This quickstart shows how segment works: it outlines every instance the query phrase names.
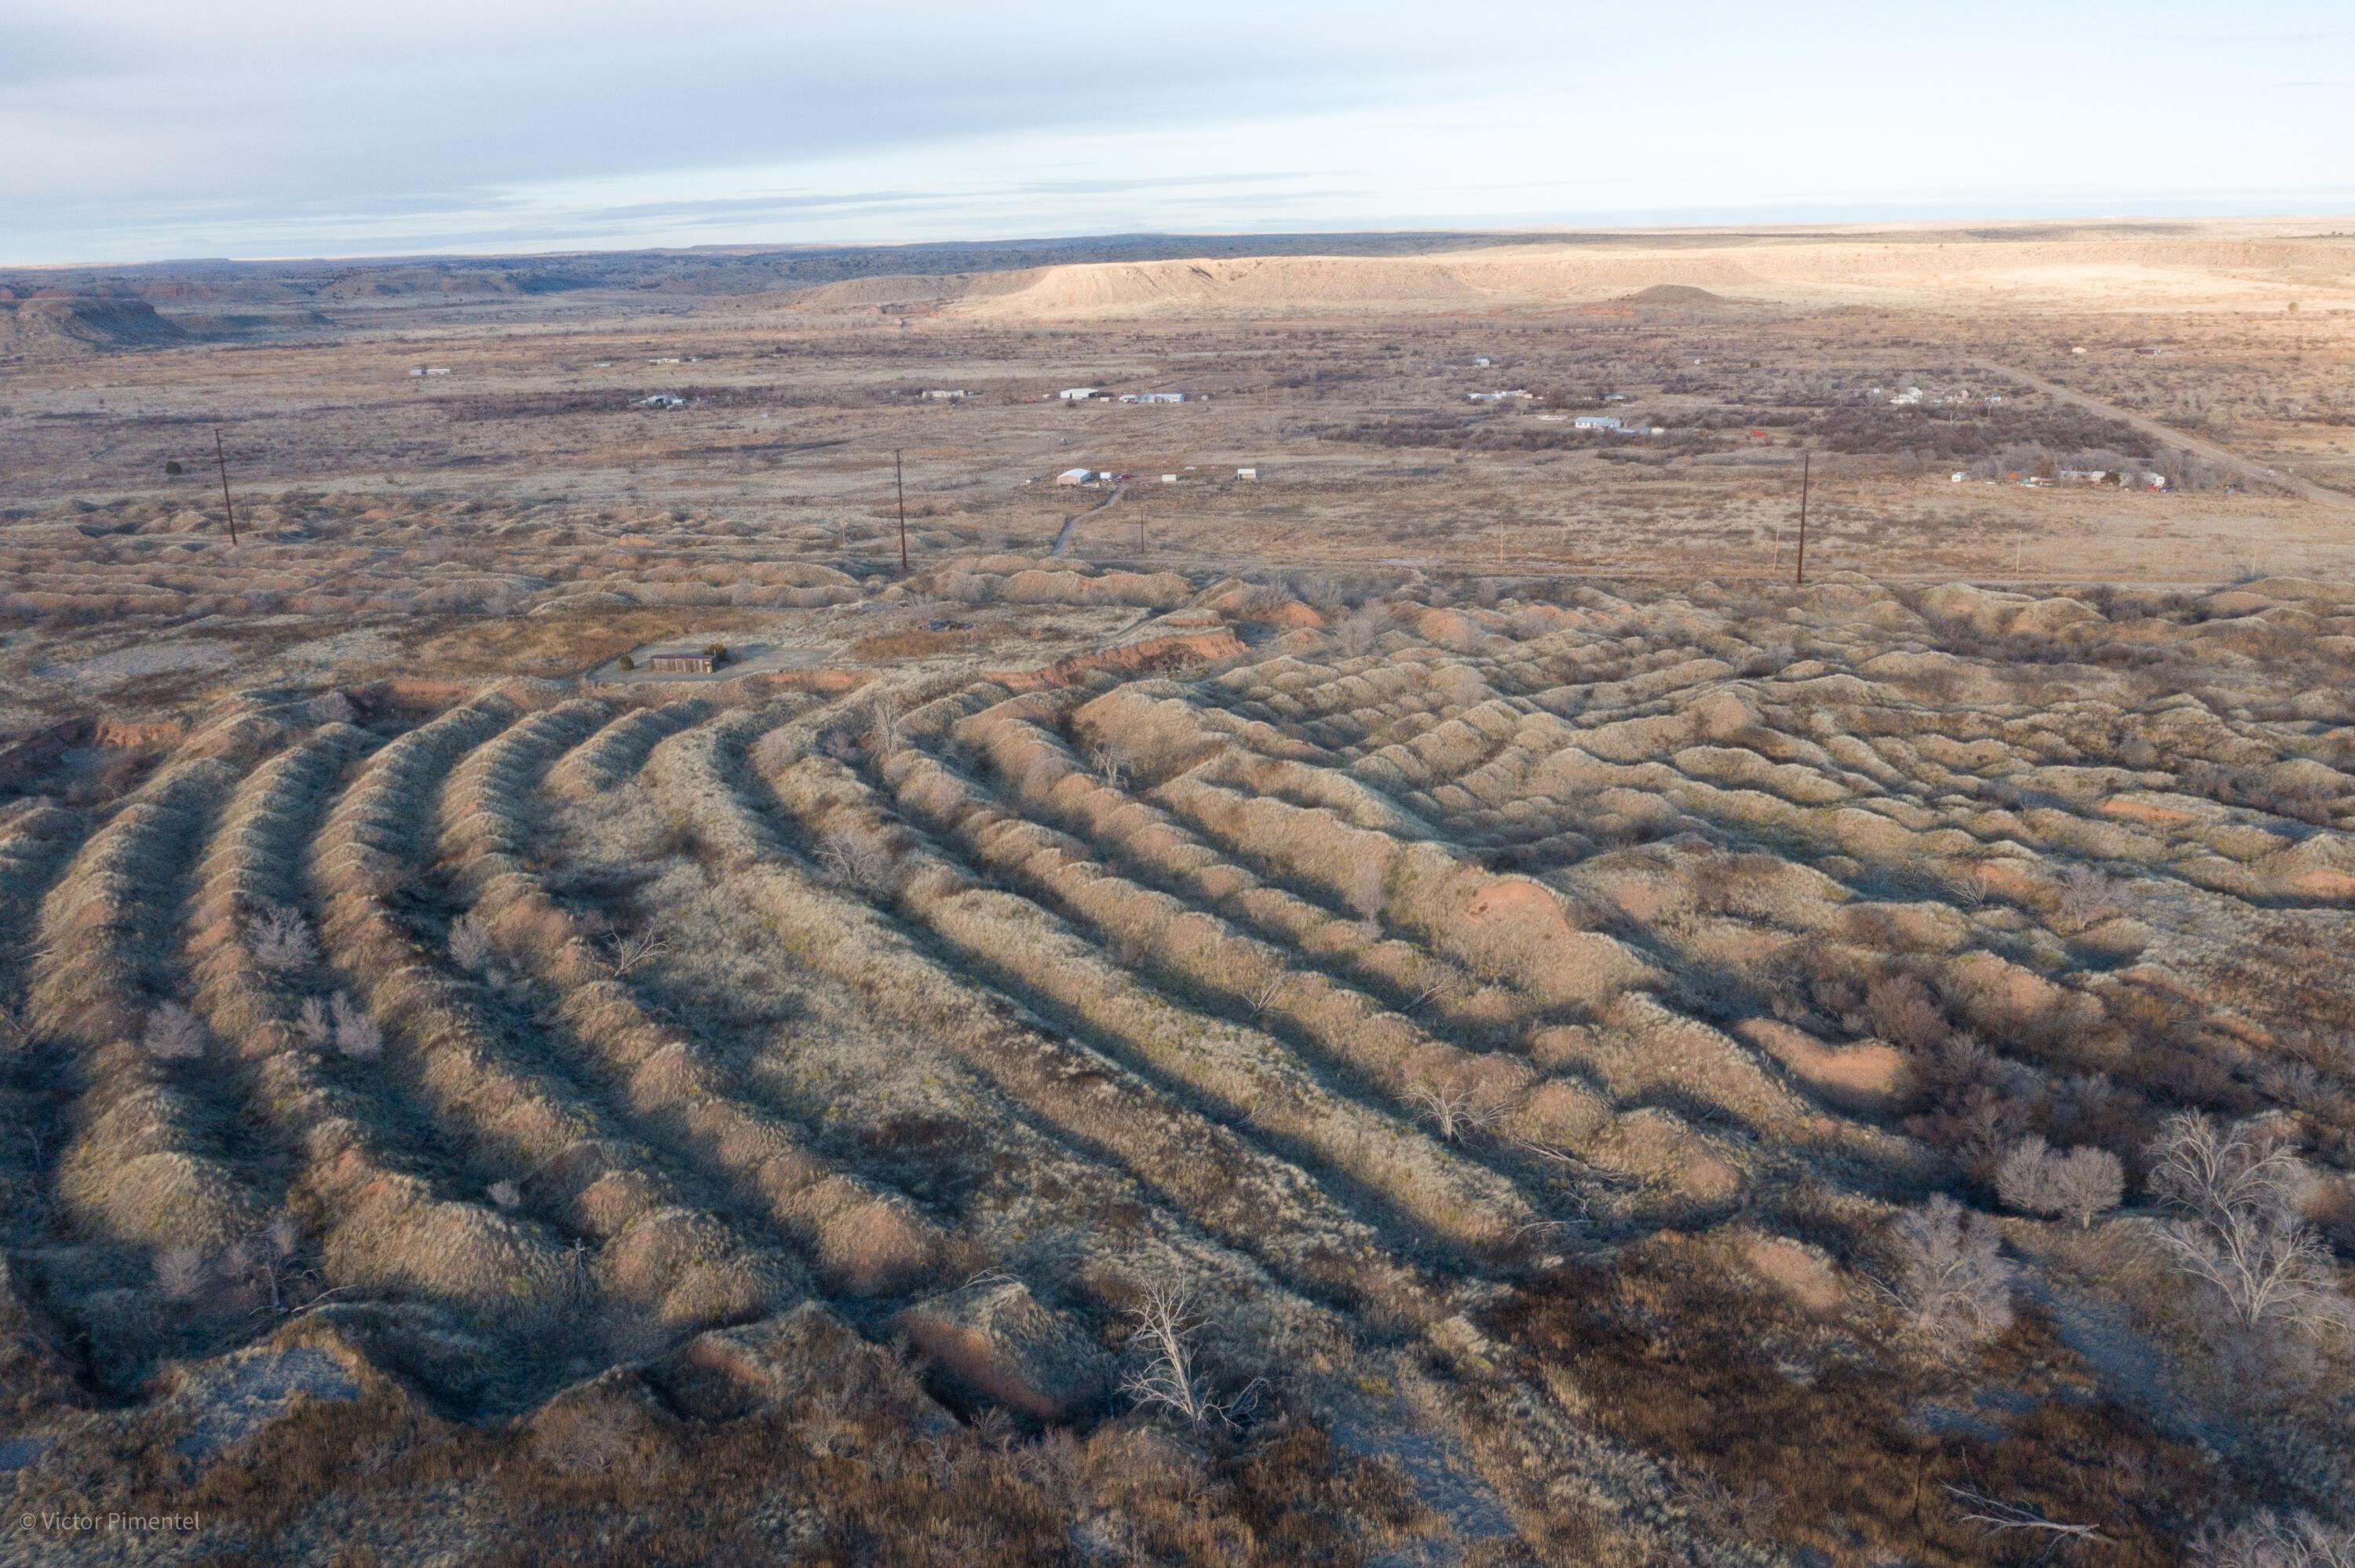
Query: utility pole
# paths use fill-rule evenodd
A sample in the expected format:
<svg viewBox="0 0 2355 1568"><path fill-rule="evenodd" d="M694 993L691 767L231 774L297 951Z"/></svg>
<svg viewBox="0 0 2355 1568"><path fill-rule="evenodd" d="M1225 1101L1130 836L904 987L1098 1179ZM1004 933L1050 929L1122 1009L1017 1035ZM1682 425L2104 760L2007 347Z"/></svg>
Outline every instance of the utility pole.
<svg viewBox="0 0 2355 1568"><path fill-rule="evenodd" d="M227 516L229 540L233 546L238 543L233 506L229 487L224 450L217 425L214 429L225 510Z"/></svg>
<svg viewBox="0 0 2355 1568"><path fill-rule="evenodd" d="M900 560L903 578L909 575L903 473L900 450L895 448L895 487L898 496L898 507Z"/></svg>
<svg viewBox="0 0 2355 1568"><path fill-rule="evenodd" d="M1795 586L1804 586L1805 555L1805 535L1810 475L1811 453L1803 453L1803 476L1801 502L1798 520Z"/></svg>

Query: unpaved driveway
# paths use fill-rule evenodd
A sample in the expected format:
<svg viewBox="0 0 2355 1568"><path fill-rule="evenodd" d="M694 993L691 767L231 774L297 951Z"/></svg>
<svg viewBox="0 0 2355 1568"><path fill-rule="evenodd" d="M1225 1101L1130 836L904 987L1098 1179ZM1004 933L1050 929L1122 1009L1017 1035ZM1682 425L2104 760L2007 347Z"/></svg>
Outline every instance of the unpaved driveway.
<svg viewBox="0 0 2355 1568"><path fill-rule="evenodd" d="M2009 377L2057 399L2119 421L2149 437L2196 454L2248 477L2263 480L2313 501L2342 509L2355 508L2355 498L2240 456L2224 448L2051 381L2007 366L1987 363L1978 368Z"/></svg>
<svg viewBox="0 0 2355 1568"><path fill-rule="evenodd" d="M1115 484L1110 493L1095 505L1072 515L1065 520L1052 546L1050 556L1059 557L1064 556L1069 543L1077 526L1083 519L1109 507L1121 497L1123 486Z"/></svg>

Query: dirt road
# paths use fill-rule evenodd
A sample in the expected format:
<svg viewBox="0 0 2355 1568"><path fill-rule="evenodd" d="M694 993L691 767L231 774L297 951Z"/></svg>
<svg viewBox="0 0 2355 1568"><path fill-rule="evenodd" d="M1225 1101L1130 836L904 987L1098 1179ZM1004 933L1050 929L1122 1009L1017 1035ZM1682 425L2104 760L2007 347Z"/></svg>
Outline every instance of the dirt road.
<svg viewBox="0 0 2355 1568"><path fill-rule="evenodd" d="M2343 509L2355 508L2355 497L2248 460L2222 447L2061 385L2008 366L1987 364L1980 368L2010 377L2052 397L2124 423L2147 436L2199 456L2248 477L2262 480L2311 500Z"/></svg>
<svg viewBox="0 0 2355 1568"><path fill-rule="evenodd" d="M1085 518L1107 508L1119 499L1123 487L1116 483L1110 493L1098 503L1067 518L1057 535L1050 551L1050 556L1059 557L1063 556L1078 524Z"/></svg>

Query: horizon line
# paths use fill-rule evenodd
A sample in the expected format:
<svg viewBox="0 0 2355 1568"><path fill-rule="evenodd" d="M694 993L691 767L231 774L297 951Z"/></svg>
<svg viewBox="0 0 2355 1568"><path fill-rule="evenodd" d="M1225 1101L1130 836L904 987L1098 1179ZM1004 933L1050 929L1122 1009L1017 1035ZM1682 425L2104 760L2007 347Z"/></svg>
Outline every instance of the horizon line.
<svg viewBox="0 0 2355 1568"><path fill-rule="evenodd" d="M1403 238L1678 235L1742 231L1862 230L1969 226L2250 223L2355 220L2355 207L2340 209L2109 211L2070 214L2013 212L1997 216L1961 210L1922 213L1901 206L1881 209L1886 216L1766 218L1723 217L1677 222L1510 223L1463 226L1415 224L1313 225L1296 228L1175 228L893 240L725 241L688 246L617 244L514 249L391 250L0 262L0 274L105 270L158 270L198 266L365 265L459 261L508 261L636 255L681 257L996 248L1190 239L1257 240L1390 237Z"/></svg>

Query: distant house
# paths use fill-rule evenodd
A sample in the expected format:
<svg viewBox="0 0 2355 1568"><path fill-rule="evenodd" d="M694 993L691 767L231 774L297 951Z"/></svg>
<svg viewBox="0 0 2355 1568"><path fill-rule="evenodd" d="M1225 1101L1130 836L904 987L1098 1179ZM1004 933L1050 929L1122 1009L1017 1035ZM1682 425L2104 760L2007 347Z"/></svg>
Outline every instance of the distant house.
<svg viewBox="0 0 2355 1568"><path fill-rule="evenodd" d="M1125 394L1121 396L1120 402L1131 404L1168 404L1184 403L1187 399L1187 394L1180 392L1149 392Z"/></svg>
<svg viewBox="0 0 2355 1568"><path fill-rule="evenodd" d="M1918 405L1923 401L1923 390L1917 386L1911 386L1900 393L1888 398L1891 406L1902 406Z"/></svg>
<svg viewBox="0 0 2355 1568"><path fill-rule="evenodd" d="M669 394L656 394L639 400L637 406L654 408L675 408L686 406L686 398Z"/></svg>
<svg viewBox="0 0 2355 1568"><path fill-rule="evenodd" d="M1260 470L1256 467L1239 467L1235 471L1235 477L1240 480L1248 480L1254 481L1260 477Z"/></svg>
<svg viewBox="0 0 2355 1568"><path fill-rule="evenodd" d="M1160 476L1160 482L1167 484L1174 484L1179 482L1179 476L1176 473L1165 473Z"/></svg>
<svg viewBox="0 0 2355 1568"><path fill-rule="evenodd" d="M962 389L933 388L925 390L921 394L922 400L942 401L955 401L964 400L972 396L968 391Z"/></svg>
<svg viewBox="0 0 2355 1568"><path fill-rule="evenodd" d="M1092 387L1076 387L1062 390L1058 395L1059 399L1067 402L1076 402L1092 400L1098 397L1100 389Z"/></svg>
<svg viewBox="0 0 2355 1568"><path fill-rule="evenodd" d="M1492 403L1508 400L1529 400L1533 395L1527 390L1516 388L1467 393L1466 397L1469 401Z"/></svg>
<svg viewBox="0 0 2355 1568"><path fill-rule="evenodd" d="M710 652L700 651L661 651L649 654L645 666L653 673L711 674L717 670L717 660Z"/></svg>
<svg viewBox="0 0 2355 1568"><path fill-rule="evenodd" d="M1476 367L1490 367L1493 360L1487 356L1476 356L1473 363Z"/></svg>
<svg viewBox="0 0 2355 1568"><path fill-rule="evenodd" d="M1578 415L1572 421L1574 429L1617 432L1624 429L1623 421L1618 417L1596 414Z"/></svg>
<svg viewBox="0 0 2355 1568"><path fill-rule="evenodd" d="M2057 479L2063 483L2084 484L2098 484L2110 481L2112 477L2108 471L2073 469L2062 469L2057 471Z"/></svg>
<svg viewBox="0 0 2355 1568"><path fill-rule="evenodd" d="M1056 476L1055 482L1060 485L1079 486L1094 483L1098 477L1097 471L1088 468L1081 467L1065 471Z"/></svg>
<svg viewBox="0 0 2355 1568"><path fill-rule="evenodd" d="M412 376L442 376L452 374L450 367L418 366L410 369L408 374Z"/></svg>

